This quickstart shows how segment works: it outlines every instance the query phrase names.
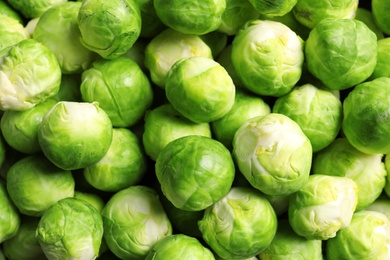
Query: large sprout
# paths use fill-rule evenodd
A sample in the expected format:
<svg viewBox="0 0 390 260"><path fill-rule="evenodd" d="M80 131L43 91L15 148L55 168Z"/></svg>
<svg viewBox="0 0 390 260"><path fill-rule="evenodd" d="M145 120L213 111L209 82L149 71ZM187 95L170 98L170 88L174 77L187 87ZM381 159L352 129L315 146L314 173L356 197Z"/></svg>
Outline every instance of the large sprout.
<svg viewBox="0 0 390 260"><path fill-rule="evenodd" d="M21 219L20 214L18 210L15 206L8 194L5 183L0 179L0 217L2 221L0 223L0 243L1 243L10 238L16 235L17 232L21 223Z"/></svg>

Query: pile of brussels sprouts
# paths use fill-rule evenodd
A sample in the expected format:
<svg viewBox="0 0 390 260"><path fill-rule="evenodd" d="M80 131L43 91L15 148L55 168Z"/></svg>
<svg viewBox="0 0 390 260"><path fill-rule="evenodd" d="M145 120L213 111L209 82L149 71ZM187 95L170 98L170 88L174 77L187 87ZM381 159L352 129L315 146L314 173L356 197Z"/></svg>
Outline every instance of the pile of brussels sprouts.
<svg viewBox="0 0 390 260"><path fill-rule="evenodd" d="M59 259L129 259L133 260L234 259L390 259L390 101L390 2L385 0L360 1L356 0L94 0L73 1L61 0L0 0L0 260Z"/></svg>

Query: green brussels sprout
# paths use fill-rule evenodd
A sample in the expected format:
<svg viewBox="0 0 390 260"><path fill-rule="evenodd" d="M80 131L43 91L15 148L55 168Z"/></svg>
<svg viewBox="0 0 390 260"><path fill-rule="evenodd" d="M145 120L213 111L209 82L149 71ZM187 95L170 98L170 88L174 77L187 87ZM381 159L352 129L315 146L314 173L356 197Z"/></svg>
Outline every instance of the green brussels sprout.
<svg viewBox="0 0 390 260"><path fill-rule="evenodd" d="M133 0L113 0L109 1L101 0L84 0L79 10L77 19L81 35L80 42L87 48L97 53L102 57L106 59L114 59L126 53L138 39L141 32L141 15L139 7Z"/></svg>
<svg viewBox="0 0 390 260"><path fill-rule="evenodd" d="M358 186L358 202L355 210L360 210L366 207L375 201L381 194L385 185L387 172L384 163L382 162L383 156L382 154L366 154L361 152L351 145L346 138L338 138L323 150L317 153L313 160L312 169L312 173L317 174L321 174L335 176L342 176L350 178L355 181Z"/></svg>
<svg viewBox="0 0 390 260"><path fill-rule="evenodd" d="M235 36L232 43L233 44L231 57L233 65L237 74L246 88L255 93L260 95L271 96L281 96L289 92L299 80L301 76L304 57L304 49L303 40L287 26L279 22L258 19L249 21L241 28Z"/></svg>
<svg viewBox="0 0 390 260"><path fill-rule="evenodd" d="M54 54L49 48L33 39L25 39L7 48L0 52L0 82L3 82L0 85L0 110L26 110L32 107L57 93L61 82L61 68Z"/></svg>
<svg viewBox="0 0 390 260"><path fill-rule="evenodd" d="M364 22L376 35L378 40L382 39L384 38L384 34L382 30L378 27L374 20L373 15L371 10L368 10L362 7L358 7L356 11L356 13L354 19Z"/></svg>
<svg viewBox="0 0 390 260"><path fill-rule="evenodd" d="M107 152L101 160L95 164L88 166L83 169L84 176L88 183L98 190L116 192L133 185L138 184L145 173L147 168L147 164L146 157L138 137L130 130L126 128L114 128L112 135L112 142Z"/></svg>
<svg viewBox="0 0 390 260"><path fill-rule="evenodd" d="M199 56L209 58L213 58L211 49L198 35L188 34L181 33L170 28L167 28L150 40L145 49L145 58L144 62L146 67L150 73L150 77L152 82L161 88L165 88L166 77L173 64L180 59L195 56Z"/></svg>
<svg viewBox="0 0 390 260"><path fill-rule="evenodd" d="M150 83L147 77L135 61L125 57L121 57L111 60L103 60L95 61L90 69L86 70L82 73L82 80L80 88L83 102L92 102L97 101L99 105L108 115L114 127L128 127L137 123L144 115L147 109L150 107L153 100L153 91Z"/></svg>
<svg viewBox="0 0 390 260"><path fill-rule="evenodd" d="M217 58L220 53L226 46L228 42L228 35L222 32L218 31L213 31L203 35L200 35L200 37L210 48L211 49L213 58Z"/></svg>
<svg viewBox="0 0 390 260"><path fill-rule="evenodd" d="M68 1L66 0L7 0L10 5L16 10L20 12L24 17L29 18L37 18L41 16L45 11L51 8L64 3Z"/></svg>
<svg viewBox="0 0 390 260"><path fill-rule="evenodd" d="M14 163L7 172L6 181L7 190L10 197L16 206L22 214L30 216L41 216L45 210L60 200L67 197L74 197L75 182L70 171L60 169L54 165L45 157L39 154L40 155L30 155L23 158Z"/></svg>
<svg viewBox="0 0 390 260"><path fill-rule="evenodd" d="M110 120L106 113L99 107L98 103L74 102L60 101L46 114L39 126L38 131L38 141L46 157L58 167L67 170L71 170L80 169L96 163L101 160L109 149L112 139L112 125Z"/></svg>
<svg viewBox="0 0 390 260"><path fill-rule="evenodd" d="M36 237L45 255L49 260L60 259L83 259L88 260L96 259L102 242L103 234L103 222L100 213L90 204L84 200L71 197L62 199L47 209L40 219L36 231Z"/></svg>
<svg viewBox="0 0 390 260"><path fill-rule="evenodd" d="M199 228L205 241L216 254L222 258L243 259L255 256L266 249L271 243L275 235L277 228L277 217L271 205L268 201L260 192L253 188L243 187L233 187L226 196L205 210L203 219L198 222Z"/></svg>
<svg viewBox="0 0 390 260"><path fill-rule="evenodd" d="M144 130L142 134L142 141L147 155L155 162L160 153L168 143L180 137L191 135L201 135L212 138L212 135L209 123L195 123L184 117L173 108L171 104L164 104L154 108L146 113L144 120Z"/></svg>
<svg viewBox="0 0 390 260"><path fill-rule="evenodd" d="M359 0L319 0L315 1L305 0L298 0L292 10L295 17L300 23L309 28L312 29L321 21L327 19L338 18L342 19L347 18L354 18L356 10L358 7Z"/></svg>
<svg viewBox="0 0 390 260"><path fill-rule="evenodd" d="M390 7L387 1L385 0L372 0L371 3L371 7L373 18L377 26L386 34L390 34L390 17L389 13L390 11Z"/></svg>
<svg viewBox="0 0 390 260"><path fill-rule="evenodd" d="M148 73L148 71L145 66L144 61L145 57L145 53L146 45L150 42L142 39L138 39L133 45L127 52L122 55L124 57L129 58L137 63L138 65L144 73Z"/></svg>
<svg viewBox="0 0 390 260"><path fill-rule="evenodd" d="M335 237L330 239L327 241L326 250L327 259L331 260L348 259L388 259L389 255L389 247L388 247L390 236L390 221L384 214L373 211L364 211L355 212L352 218L350 225L340 230Z"/></svg>
<svg viewBox="0 0 390 260"><path fill-rule="evenodd" d="M250 20L259 18L260 14L248 0L226 0L226 9L222 16L222 22L217 30L226 34L230 36L234 35L238 32L241 27L243 27L246 22Z"/></svg>
<svg viewBox="0 0 390 260"><path fill-rule="evenodd" d="M16 19L12 17L10 17L0 13L0 51L17 43L21 41L29 38L29 35L27 31L21 23Z"/></svg>
<svg viewBox="0 0 390 260"><path fill-rule="evenodd" d="M19 259L28 260L44 259L46 258L38 241L36 237L36 229L38 225L39 218L23 218L23 219L15 235L9 239L5 240L2 247L4 255L6 256L8 260L21 260Z"/></svg>
<svg viewBox="0 0 390 260"><path fill-rule="evenodd" d="M98 195L94 193L88 193L75 190L74 193L74 197L80 199L84 200L89 203L93 206L99 211L97 212L102 212L103 209L105 205L105 203L102 198Z"/></svg>
<svg viewBox="0 0 390 260"><path fill-rule="evenodd" d="M50 8L41 15L35 27L33 34L33 39L37 40L50 48L57 58L61 67L62 73L65 74L79 73L88 68L95 58L95 53L83 46L79 40L81 35L77 21L77 17L81 6L81 2L66 2L66 3Z"/></svg>
<svg viewBox="0 0 390 260"><path fill-rule="evenodd" d="M221 118L214 121L210 123L214 138L224 144L227 148L231 150L235 132L239 129L241 125L251 118L258 116L263 116L268 115L271 111L270 107L261 97L253 95L244 91L240 90L236 92L235 99L234 103L230 111Z"/></svg>
<svg viewBox="0 0 390 260"><path fill-rule="evenodd" d="M380 197L377 199L371 204L365 208L364 209L364 210L373 211L379 212L385 215L390 219L390 200L385 196L381 197Z"/></svg>
<svg viewBox="0 0 390 260"><path fill-rule="evenodd" d="M2 221L0 223L0 244L16 235L21 223L21 220L18 209L17 209L9 196L7 191L6 184L0 179L0 217Z"/></svg>
<svg viewBox="0 0 390 260"><path fill-rule="evenodd" d="M308 69L315 77L322 81L327 88L334 90L341 90L349 88L366 80L373 73L377 59L377 39L375 33L368 28L363 22L353 19L340 19L334 18L323 20L316 25L310 33L305 43L305 57Z"/></svg>
<svg viewBox="0 0 390 260"><path fill-rule="evenodd" d="M162 260L169 259L174 260L191 259L214 260L215 258L210 250L201 244L201 243L198 239L182 234L175 234L163 238L157 242L153 248L149 253L145 259L146 260Z"/></svg>
<svg viewBox="0 0 390 260"><path fill-rule="evenodd" d="M82 101L80 88L81 82L81 75L79 74L63 74L61 80L61 82L59 90L55 95L51 96L51 99L53 99L57 101L74 101L78 102Z"/></svg>
<svg viewBox="0 0 390 260"><path fill-rule="evenodd" d="M226 8L226 0L205 0L201 1L187 0L154 0L154 5L157 15L165 25L182 33L200 35L215 31L220 25L222 21L222 16Z"/></svg>
<svg viewBox="0 0 390 260"><path fill-rule="evenodd" d="M382 38L384 39L379 39L377 42L377 62L373 72L370 77L369 80L371 80L382 77L389 77L390 79L390 71L389 73L390 67L390 53L389 55L390 47L390 38Z"/></svg>
<svg viewBox="0 0 390 260"><path fill-rule="evenodd" d="M219 64L223 66L230 76L231 77L236 88L245 89L244 85L239 77L236 72L232 62L231 55L233 47L232 44L228 44L221 52L216 59L216 60Z"/></svg>
<svg viewBox="0 0 390 260"><path fill-rule="evenodd" d="M154 6L154 1L152 0L135 0L133 1L137 4L140 11L141 19L142 20L141 27L140 37L147 38L151 38L155 36L167 27L165 25L160 19L157 15L157 13Z"/></svg>
<svg viewBox="0 0 390 260"><path fill-rule="evenodd" d="M275 1L263 0L249 0L249 1L255 8L259 13L263 15L276 16L282 16L286 14L291 11L296 4L297 4L298 0L279 0Z"/></svg>
<svg viewBox="0 0 390 260"><path fill-rule="evenodd" d="M326 240L335 236L338 231L346 227L350 224L353 214L355 211L358 199L358 186L353 180L347 177L323 175L319 174L310 175L308 180L299 191L291 195L288 212L289 223L295 232L299 235L309 239L313 239Z"/></svg>
<svg viewBox="0 0 390 260"><path fill-rule="evenodd" d="M12 7L9 5L8 1L4 0L0 0L0 15L4 15L12 18L17 20L21 25L24 22L22 17L21 14Z"/></svg>
<svg viewBox="0 0 390 260"><path fill-rule="evenodd" d="M120 259L144 259L158 241L167 236L172 235L172 226L161 204L156 191L150 187L137 185L124 189L114 194L107 202L102 212L104 228L104 238L110 250Z"/></svg>
<svg viewBox="0 0 390 260"><path fill-rule="evenodd" d="M278 217L283 215L288 212L289 203L290 197L292 195L273 195L263 194L270 203L274 209Z"/></svg>
<svg viewBox="0 0 390 260"><path fill-rule="evenodd" d="M259 259L286 260L306 259L317 260L323 260L322 247L322 241L318 239L308 239L298 235L294 231L291 227L287 219L279 219L278 222L278 228L276 233L270 245L263 251L259 255Z"/></svg>
<svg viewBox="0 0 390 260"><path fill-rule="evenodd" d="M49 98L40 103L33 107L27 110L22 111L18 111L8 110L4 112L1 118L1 131L6 142L10 146L14 149L20 152L28 154L33 154L38 153L42 151L38 141L38 129L41 122L43 118L57 102L53 99Z"/></svg>
<svg viewBox="0 0 390 260"><path fill-rule="evenodd" d="M302 187L309 177L312 160L312 148L310 142L297 123L283 114L271 113L265 116L257 116L246 121L236 132L233 141L233 155L239 169L252 186L269 195L288 195L297 191Z"/></svg>
<svg viewBox="0 0 390 260"><path fill-rule="evenodd" d="M235 87L231 78L225 69L218 63L212 59L203 57L190 57L181 59L174 64L167 75L165 89L166 96L168 100L177 111L185 117L190 120L197 123L205 123L217 120L227 114L234 104L235 92Z"/></svg>
<svg viewBox="0 0 390 260"><path fill-rule="evenodd" d="M359 84L352 89L344 100L343 105L343 112L344 116L342 126L343 132L350 143L357 149L362 152L372 154L385 154L390 153L390 140L388 137L390 134L390 129L389 125L390 121L390 116L388 112L390 107L390 98L388 94L390 90L390 78L382 77Z"/></svg>
<svg viewBox="0 0 390 260"><path fill-rule="evenodd" d="M208 137L196 135L188 135L172 141L162 150L157 158L155 166L156 175L162 191L167 198L176 208L191 211L199 211L205 209L226 195L230 189L234 180L235 170L233 159L228 149L221 143Z"/></svg>
<svg viewBox="0 0 390 260"><path fill-rule="evenodd" d="M329 91L320 89L311 84L304 84L304 85L294 87L292 91L276 100L273 107L272 112L286 115L293 120L298 123L304 133L310 141L314 152L320 151L334 141L338 134L341 128L343 112L342 103L339 98L338 98Z"/></svg>

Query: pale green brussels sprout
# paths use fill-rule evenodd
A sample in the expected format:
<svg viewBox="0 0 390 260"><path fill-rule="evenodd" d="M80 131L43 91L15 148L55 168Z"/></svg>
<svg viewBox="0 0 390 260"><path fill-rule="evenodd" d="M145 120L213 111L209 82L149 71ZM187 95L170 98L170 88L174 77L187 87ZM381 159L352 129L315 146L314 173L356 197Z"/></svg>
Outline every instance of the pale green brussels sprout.
<svg viewBox="0 0 390 260"><path fill-rule="evenodd" d="M219 26L217 30L226 34L230 36L235 35L239 30L246 22L250 20L259 18L260 14L248 0L226 0L226 9L222 16L222 22L220 26Z"/></svg>
<svg viewBox="0 0 390 260"><path fill-rule="evenodd" d="M377 39L375 33L369 29L369 27L359 20L353 19L332 18L323 20L316 25L311 31L305 43L305 57L308 69L315 77L322 81L327 88L334 90L341 90L353 87L367 79L373 73L377 59Z"/></svg>
<svg viewBox="0 0 390 260"><path fill-rule="evenodd" d="M255 256L266 249L271 243L275 235L277 228L277 218L276 214L268 200L257 190L253 188L243 187L232 187L228 194L205 210L203 219L198 222L198 225L204 240L215 253L222 258L227 259L243 259Z"/></svg>
<svg viewBox="0 0 390 260"><path fill-rule="evenodd" d="M389 11L390 13L390 8L389 3L385 0L372 0L371 3L371 7L373 18L377 26L386 34L390 34L390 16Z"/></svg>
<svg viewBox="0 0 390 260"><path fill-rule="evenodd" d="M291 195L272 195L264 194L264 195L270 203L274 209L278 217L281 216L287 212L288 210L290 198Z"/></svg>
<svg viewBox="0 0 390 260"><path fill-rule="evenodd" d="M16 206L22 214L30 216L41 216L45 210L60 200L67 197L74 197L75 182L70 171L60 169L54 165L45 157L39 154L40 155L31 155L23 158L14 163L7 172L6 181L7 190L10 197Z"/></svg>
<svg viewBox="0 0 390 260"><path fill-rule="evenodd" d="M38 141L46 157L58 167L67 170L71 170L80 169L96 163L101 160L109 149L112 139L112 124L107 114L99 107L98 103L60 101L52 107L52 109L46 114L38 128Z"/></svg>
<svg viewBox="0 0 390 260"><path fill-rule="evenodd" d="M213 134L214 138L224 144L228 149L232 149L232 144L234 137L234 135L241 125L245 123L249 119L258 116L263 116L268 115L271 111L270 106L260 97L244 91L240 90L236 92L234 104L227 114L226 114L221 118L211 122L211 127Z"/></svg>
<svg viewBox="0 0 390 260"><path fill-rule="evenodd" d="M260 95L271 96L281 96L287 93L291 90L301 77L304 58L304 49L303 40L293 31L287 26L280 22L256 19L249 21L238 31L233 40L232 58L232 62L237 74L246 88L255 93Z"/></svg>
<svg viewBox="0 0 390 260"><path fill-rule="evenodd" d="M199 36L191 34L185 34L174 30L169 27L150 40L145 49L145 67L149 70L151 81L158 86L162 88L165 88L166 77L173 64L180 59L187 57L198 56L210 58L213 58L211 49Z"/></svg>
<svg viewBox="0 0 390 260"><path fill-rule="evenodd" d="M340 230L335 237L328 240L326 246L326 255L328 260L351 259L388 259L390 254L389 244L390 236L390 221L384 214L373 211L367 211L363 210L355 213L352 218L350 225Z"/></svg>
<svg viewBox="0 0 390 260"><path fill-rule="evenodd" d="M142 21L141 28L140 37L147 38L151 38L155 36L167 27L165 25L157 15L157 13L154 6L154 1L152 0L134 0L140 10L141 19Z"/></svg>
<svg viewBox="0 0 390 260"><path fill-rule="evenodd" d="M386 37L387 38L379 39L377 42L377 62L373 72L370 77L369 80L371 80L382 77L389 77L390 79L390 71L389 73L390 67L390 38Z"/></svg>
<svg viewBox="0 0 390 260"><path fill-rule="evenodd" d="M154 0L154 5L157 15L165 25L182 33L200 35L215 31L220 25L222 21L222 16L226 8L226 0L205 0L201 1L189 0Z"/></svg>
<svg viewBox="0 0 390 260"><path fill-rule="evenodd" d="M101 160L95 164L88 166L83 169L84 176L87 182L95 188L104 191L116 192L133 185L138 184L141 179L144 175L147 169L147 164L146 157L138 137L130 130L126 128L114 128L112 135L112 142L107 152Z"/></svg>
<svg viewBox="0 0 390 260"><path fill-rule="evenodd" d="M149 80L137 63L129 58L124 57L120 57L112 60L101 60L95 61L90 69L85 70L82 74L82 79L80 88L81 92L82 100L86 102L92 102L97 101L99 105L108 115L114 127L128 127L137 123L144 115L147 109L151 106L153 99L153 91Z"/></svg>
<svg viewBox="0 0 390 260"><path fill-rule="evenodd" d="M339 98L338 98L329 91L320 89L311 84L303 84L305 85L293 87L292 91L276 100L273 107L272 112L286 115L293 120L298 123L304 133L310 141L314 152L320 151L334 141L341 129L343 112L342 103Z"/></svg>
<svg viewBox="0 0 390 260"><path fill-rule="evenodd" d="M312 147L309 140L295 121L282 114L271 113L265 116L257 116L246 121L236 132L233 141L233 155L239 169L252 186L269 195L289 195L299 190L309 177L312 160Z"/></svg>
<svg viewBox="0 0 390 260"><path fill-rule="evenodd" d="M29 18L35 18L39 17L47 10L58 5L60 5L68 1L66 0L7 0L10 5L16 10L20 12L24 17Z"/></svg>
<svg viewBox="0 0 390 260"><path fill-rule="evenodd" d="M19 228L21 222L21 218L18 210L10 198L6 188L6 184L0 179L0 217L2 221L0 223L0 244L14 236L17 232Z"/></svg>
<svg viewBox="0 0 390 260"><path fill-rule="evenodd" d="M364 209L364 210L373 211L379 212L385 215L390 219L390 201L388 197L384 196L382 197L380 197L377 199L371 204L365 208Z"/></svg>
<svg viewBox="0 0 390 260"><path fill-rule="evenodd" d="M9 239L5 240L2 245L4 255L6 256L8 260L19 260L21 259L26 260L30 260L45 259L45 256L36 237L36 229L38 225L39 218L28 218L24 217L15 235Z"/></svg>
<svg viewBox="0 0 390 260"><path fill-rule="evenodd" d="M167 99L178 112L191 121L198 123L205 123L214 121L222 117L228 113L234 104L235 94L235 86L228 72L218 63L212 59L204 57L190 57L181 59L175 63L169 71L166 80L165 91Z"/></svg>
<svg viewBox="0 0 390 260"><path fill-rule="evenodd" d="M147 111L144 120L144 130L142 134L142 141L146 153L151 159L155 161L160 153L168 143L180 137L191 135L202 135L210 138L212 135L209 123L195 123L182 116L177 110L173 108L171 104L164 104Z"/></svg>
<svg viewBox="0 0 390 260"><path fill-rule="evenodd" d="M264 0L249 0L249 1L255 8L258 12L264 15L277 16L282 16L286 14L291 11L296 4L297 4L298 0L278 0L274 1Z"/></svg>
<svg viewBox="0 0 390 260"><path fill-rule="evenodd" d="M82 191L75 190L74 193L74 197L80 199L81 199L89 203L99 211L97 212L101 212L103 209L105 205L105 203L102 198L98 195L94 193L80 192Z"/></svg>
<svg viewBox="0 0 390 260"><path fill-rule="evenodd" d="M121 259L144 259L158 241L167 236L172 235L172 226L162 206L157 193L154 189L146 186L132 186L116 193L108 200L102 212L104 228L104 238L111 252Z"/></svg>
<svg viewBox="0 0 390 260"><path fill-rule="evenodd" d="M299 235L309 239L313 239L326 240L335 236L338 231L349 226L358 201L358 186L353 180L347 177L323 175L319 174L310 175L308 180L299 191L291 195L288 212L289 223L295 232Z"/></svg>
<svg viewBox="0 0 390 260"><path fill-rule="evenodd" d="M0 15L4 15L15 19L19 21L19 23L23 24L23 22L24 22L22 17L21 14L12 7L9 5L8 1L4 0L0 0Z"/></svg>
<svg viewBox="0 0 390 260"><path fill-rule="evenodd" d="M368 10L362 7L358 7L356 11L356 13L354 19L359 20L365 23L376 35L378 40L382 39L384 38L384 34L382 30L378 27L374 20L373 15L371 10Z"/></svg>
<svg viewBox="0 0 390 260"><path fill-rule="evenodd" d="M226 195L230 189L234 180L235 168L232 156L228 149L221 143L211 138L198 135L188 135L169 142L160 153L156 160L155 169L157 178L161 187L162 192L175 207L183 210L194 211L199 211L205 209Z"/></svg>
<svg viewBox="0 0 390 260"><path fill-rule="evenodd" d="M46 46L33 39L25 39L1 51L0 52L0 83L0 110L26 110L32 107L57 93L61 82L61 68L53 52Z"/></svg>
<svg viewBox="0 0 390 260"><path fill-rule="evenodd" d="M20 152L28 154L32 154L36 153L41 152L41 148L38 141L38 132L39 126L43 118L57 102L53 99L49 98L40 103L33 107L27 110L21 111L17 111L9 110L4 112L1 118L1 131L5 141L10 146L14 149Z"/></svg>
<svg viewBox="0 0 390 260"><path fill-rule="evenodd" d="M47 209L40 219L36 231L36 237L45 255L49 260L66 259L78 259L93 260L98 256L99 250L102 243L103 233L103 222L100 213L89 203L81 199L71 197L62 199Z"/></svg>
<svg viewBox="0 0 390 260"><path fill-rule="evenodd" d="M210 250L201 244L199 240L193 237L182 234L174 234L163 238L157 242L153 248L149 253L145 259L146 260L167 260L169 259L174 260L191 259L214 260L215 258Z"/></svg>
<svg viewBox="0 0 390 260"><path fill-rule="evenodd" d="M228 41L228 35L222 32L218 31L212 31L212 32L202 35L200 35L200 37L210 48L211 49L213 58L217 58L220 53L227 45Z"/></svg>
<svg viewBox="0 0 390 260"><path fill-rule="evenodd" d="M354 147L362 152L372 154L385 154L390 153L390 140L388 137L390 134L390 129L389 125L390 121L390 116L388 112L390 107L390 98L388 94L390 90L390 78L382 77L359 84L352 89L344 100L343 105L343 116L342 130L348 140Z"/></svg>
<svg viewBox="0 0 390 260"><path fill-rule="evenodd" d="M112 0L108 1L102 0L84 0L80 8L77 19L81 35L80 42L87 48L97 53L102 57L106 59L114 59L126 53L138 39L141 32L141 15L139 7L133 0Z"/></svg>
<svg viewBox="0 0 390 260"><path fill-rule="evenodd" d="M305 0L298 0L293 9L292 10L295 17L300 23L309 28L312 29L321 21L330 18L338 18L342 19L347 18L354 18L356 10L358 7L358 0L319 0L315 1Z"/></svg>
<svg viewBox="0 0 390 260"><path fill-rule="evenodd" d="M21 23L16 19L12 17L10 17L0 13L0 51L21 41L29 38L30 37L27 31Z"/></svg>
<svg viewBox="0 0 390 260"><path fill-rule="evenodd" d="M63 74L79 73L88 68L95 58L96 54L82 45L79 39L81 35L77 22L77 18L81 4L80 2L66 2L66 3L50 8L41 15L35 27L32 38L38 41L49 47L55 55L61 67Z"/></svg>
<svg viewBox="0 0 390 260"><path fill-rule="evenodd" d="M270 245L263 251L258 255L260 260L293 260L302 259L319 260L323 260L322 247L322 241L319 239L308 239L298 235L294 231L291 227L287 219L279 219L278 222L278 228L276 233Z"/></svg>
<svg viewBox="0 0 390 260"><path fill-rule="evenodd" d="M57 101L74 101L78 102L82 101L80 88L81 82L81 75L79 74L63 74L61 80L61 82L59 90L56 94L49 98L53 99Z"/></svg>
<svg viewBox="0 0 390 260"><path fill-rule="evenodd" d="M384 163L382 162L383 156L382 154L366 154L361 152L351 145L346 138L338 138L327 147L316 154L313 160L312 173L317 174L321 174L335 176L342 176L350 178L355 181L358 186L358 202L355 210L360 210L366 207L375 201L381 194L385 185L387 172Z"/></svg>

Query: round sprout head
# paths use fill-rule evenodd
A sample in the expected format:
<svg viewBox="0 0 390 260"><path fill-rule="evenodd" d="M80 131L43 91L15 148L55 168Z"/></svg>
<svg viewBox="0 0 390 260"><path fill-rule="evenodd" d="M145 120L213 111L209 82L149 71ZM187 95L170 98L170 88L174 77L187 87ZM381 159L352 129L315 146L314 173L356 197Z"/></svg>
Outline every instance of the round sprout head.
<svg viewBox="0 0 390 260"><path fill-rule="evenodd" d="M276 16L282 16L290 12L296 4L297 4L298 0L278 0L274 1L264 0L249 0L250 3L254 6L257 11L263 15Z"/></svg>
<svg viewBox="0 0 390 260"><path fill-rule="evenodd" d="M375 22L376 25L386 34L390 34L390 16L389 14L390 10L390 6L389 6L387 1L385 0L372 0L371 3L371 7L373 18Z"/></svg>
<svg viewBox="0 0 390 260"><path fill-rule="evenodd" d="M0 216L2 220L0 223L0 242L2 243L16 235L17 232L21 223L21 218L18 209L16 208L7 191L6 185L1 179L0 184Z"/></svg>

